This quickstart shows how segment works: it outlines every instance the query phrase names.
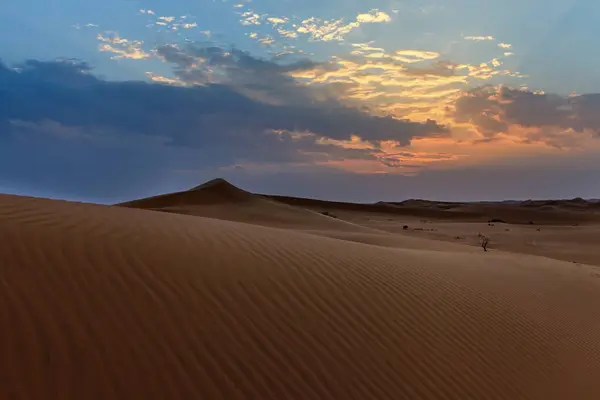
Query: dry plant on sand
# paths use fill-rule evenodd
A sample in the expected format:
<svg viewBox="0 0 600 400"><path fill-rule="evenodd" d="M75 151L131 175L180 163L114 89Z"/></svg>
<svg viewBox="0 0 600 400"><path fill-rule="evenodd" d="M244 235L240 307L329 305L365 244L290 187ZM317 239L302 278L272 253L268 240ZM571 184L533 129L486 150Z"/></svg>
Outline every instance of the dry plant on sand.
<svg viewBox="0 0 600 400"><path fill-rule="evenodd" d="M483 249L483 250L487 252L487 248L489 243L489 238L483 235L480 235L480 244Z"/></svg>

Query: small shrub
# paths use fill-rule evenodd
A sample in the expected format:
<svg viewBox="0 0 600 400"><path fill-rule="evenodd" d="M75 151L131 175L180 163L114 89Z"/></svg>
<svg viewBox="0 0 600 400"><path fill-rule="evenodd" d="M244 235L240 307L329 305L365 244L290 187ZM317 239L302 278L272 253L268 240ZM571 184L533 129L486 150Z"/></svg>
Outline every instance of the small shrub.
<svg viewBox="0 0 600 400"><path fill-rule="evenodd" d="M489 244L489 238L485 237L486 236L481 236L480 239L480 243L483 250L487 252L487 248Z"/></svg>
<svg viewBox="0 0 600 400"><path fill-rule="evenodd" d="M408 230L408 225L404 225L403 228L403 230Z"/></svg>

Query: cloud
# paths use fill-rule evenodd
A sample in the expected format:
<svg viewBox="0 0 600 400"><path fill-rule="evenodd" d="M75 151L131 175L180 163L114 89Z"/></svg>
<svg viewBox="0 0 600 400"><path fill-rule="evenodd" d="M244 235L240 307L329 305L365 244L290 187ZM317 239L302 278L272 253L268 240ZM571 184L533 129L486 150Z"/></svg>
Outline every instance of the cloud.
<svg viewBox="0 0 600 400"><path fill-rule="evenodd" d="M160 46L155 50L155 54L173 67L174 72L181 80L190 84L222 84L234 87L248 96L261 99L261 101L276 104L286 103L303 104L312 100L310 93L286 74L312 67L314 63L305 59L282 65L267 60L256 58L247 53L237 49L226 50L217 46L207 46L190 43L182 46L174 45L166 45ZM253 38L259 38L259 34L254 34Z"/></svg>
<svg viewBox="0 0 600 400"><path fill-rule="evenodd" d="M263 35L256 32L251 32L246 34L251 38L254 39L260 44L264 47L272 48L277 44L274 38L270 35Z"/></svg>
<svg viewBox="0 0 600 400"><path fill-rule="evenodd" d="M267 36L260 37L258 40L259 43L266 46L269 46L275 43L275 42L274 38L269 35L265 35Z"/></svg>
<svg viewBox="0 0 600 400"><path fill-rule="evenodd" d="M186 86L185 82L184 82L179 79L175 78L171 78L156 74L152 72L146 72L146 76L153 82L162 83L172 85Z"/></svg>
<svg viewBox="0 0 600 400"><path fill-rule="evenodd" d="M358 28L363 24L376 23L385 23L391 21L391 17L386 13L377 9L373 9L365 13L361 13L357 14L354 21L346 22L345 18L331 19L324 19L320 17L309 17L299 21L297 18L281 17L267 17L267 14L260 15L251 10L239 14L243 17L241 23L246 26L255 25L260 25L263 19L274 28L282 37L291 38L297 38L299 34L305 35L309 36L309 41L321 41L325 42L334 41L343 41L346 35Z"/></svg>
<svg viewBox="0 0 600 400"><path fill-rule="evenodd" d="M426 60L431 60L439 58L440 54L436 52L429 51L415 50L397 50L392 58L396 60L401 62L408 63L420 62Z"/></svg>
<svg viewBox="0 0 600 400"><path fill-rule="evenodd" d="M79 30L83 28L96 28L100 26L97 24L91 23L87 23L83 25L79 24L76 24L72 26L74 28Z"/></svg>
<svg viewBox="0 0 600 400"><path fill-rule="evenodd" d="M287 29L281 27L277 27L276 29L280 36L290 39L293 39L298 37L298 33L296 31Z"/></svg>
<svg viewBox="0 0 600 400"><path fill-rule="evenodd" d="M173 22L175 19L175 17L173 16L161 16L157 19L163 21L167 23Z"/></svg>
<svg viewBox="0 0 600 400"><path fill-rule="evenodd" d="M159 171L234 171L246 174L301 174L326 173L348 175L396 175L425 176L433 171L507 164L507 160L556 157L562 152L592 151L599 132L600 101L592 95L564 97L497 85L523 76L503 66L511 45L501 42L487 49L498 53L467 63L448 59L446 54L425 47L395 48L388 42L335 43L350 53L313 61L297 46L289 45L281 38L297 38L305 34L312 41L341 42L364 24L390 22L389 14L374 9L349 20L275 16L244 9L239 11L243 24L250 26L247 35L266 47L263 53L273 57L261 58L233 47L210 42L183 41L147 48L143 42L122 38L116 31L99 34L100 50L111 54L113 58L152 59L152 63L139 62L147 82L110 82L95 76L89 66L74 60L50 63L29 61L14 68L0 67L0 82L9 82L9 90L0 90L1 101L12 106L0 112L0 129L13 147L26 142L40 154L44 148L65 159L77 148L90 159L98 146L108 161L111 149L120 154L133 154L135 148L155 161L140 161L146 174L160 175ZM193 17L148 17L161 31L196 28ZM478 42L496 40L491 36L468 36L463 39ZM28 96L39 86L44 96ZM164 64L160 70L152 69L160 59Z"/></svg>
<svg viewBox="0 0 600 400"><path fill-rule="evenodd" d="M322 93L330 93L343 101L358 107L367 107L371 112L408 118L424 122L428 119L434 119L444 123L453 121L447 121L445 109L453 104L463 91L473 86L497 77L517 78L519 75L503 68L500 58L474 64L460 64L441 59L441 53L418 49L406 49L391 51L375 46L373 42L352 44L351 56L346 57L338 56L326 63L315 64L310 68L290 72L291 76L300 80L311 86L317 86Z"/></svg>
<svg viewBox="0 0 600 400"><path fill-rule="evenodd" d="M506 136L523 143L540 142L558 148L575 148L589 142L590 138L600 137L600 95L592 94L567 97L522 89L516 89L500 86L494 86L475 89L465 94L457 101L453 112L455 120L461 122L471 122L484 137Z"/></svg>
<svg viewBox="0 0 600 400"><path fill-rule="evenodd" d="M339 59L337 64L316 63L307 59L281 65L238 50L188 45L159 47L153 52L173 68L173 77L149 73L148 78L154 82L107 81L95 76L89 65L72 59L59 62L30 61L10 67L0 64L0 102L10 105L0 110L0 184L51 190L72 197L86 195L113 201L183 188L221 174L252 190L329 197L350 200L380 200L388 193L394 199L404 196L398 187L407 188L406 197L448 197L448 188L458 188L461 197L527 196L534 187L538 194L559 195L539 185L528 185L523 171L536 175L536 182L546 182L558 172L578 189L585 173L599 172L600 95L594 94L565 97L492 85L468 90L455 73L456 65L437 59L405 64ZM421 123L379 115L357 105L371 105L364 99L387 87L378 96L388 97L396 107L405 106L408 114L439 119ZM360 75L378 66L384 71L378 84L370 74ZM306 84L304 76L310 79L338 80L335 84ZM318 191L318 182L340 187L337 191ZM361 193L351 193L352 182L361 182ZM356 96L355 107L342 100L347 96ZM493 187L485 185L492 173L496 176ZM344 73L350 72L351 83L343 83ZM439 125L443 115L450 131ZM303 186L310 175L313 189ZM274 182L288 182L274 191ZM371 43L353 48L376 47ZM470 136L470 129L477 129L477 135ZM195 84L204 77L202 85Z"/></svg>
<svg viewBox="0 0 600 400"><path fill-rule="evenodd" d="M391 17L386 13L377 9L373 9L367 13L358 14L355 21L362 23L382 23L391 21Z"/></svg>
<svg viewBox="0 0 600 400"><path fill-rule="evenodd" d="M478 41L490 41L494 40L494 37L492 36L465 36L464 38L465 40Z"/></svg>
<svg viewBox="0 0 600 400"><path fill-rule="evenodd" d="M165 46L157 49L157 54L173 65L180 79L193 83L219 83L226 84L247 95L272 104L290 104L303 105L320 101L330 101L339 102L339 91L335 88L328 86L329 81L322 81L323 85L318 85L321 74L343 74L344 71L335 71L342 66L315 63L309 60L305 59L285 64L278 64L272 61L257 59L246 53L235 49L228 51L218 48L207 48L190 45L184 48L171 46ZM312 81L310 85L306 85L308 80ZM300 82L296 79L304 80Z"/></svg>
<svg viewBox="0 0 600 400"><path fill-rule="evenodd" d="M191 15L173 16L174 15L160 16L156 16L156 13L151 10L143 10L143 9L139 11L143 14L153 15L153 17L145 27L152 28L159 28L159 30L163 32L168 31L174 32L178 31L182 29L192 29L198 27L198 23L192 21L195 17Z"/></svg>
<svg viewBox="0 0 600 400"><path fill-rule="evenodd" d="M351 46L357 48L356 53L352 53L355 54L364 54L364 52L372 51L379 52L385 52L384 48L378 47L373 47L374 41L370 41L372 42L362 43L352 43Z"/></svg>
<svg viewBox="0 0 600 400"><path fill-rule="evenodd" d="M303 163L314 165L347 160L367 160L384 165L380 148L350 149L326 140L345 141L357 137L366 142L393 141L398 146L406 145L415 137L441 134L443 128L432 121L425 124L375 116L331 100L315 102L309 89L301 87L294 89L293 80L284 74L289 71L305 69L309 64L278 65L246 54L210 48L189 49L185 54L164 48L162 53L166 60L182 69L192 66L202 56L215 68L221 66L226 77L219 83L210 83L203 86L191 85L184 75L177 77L178 86L170 85L172 78L155 75L149 76L157 83L105 81L93 75L90 66L80 62L51 62L29 61L14 68L0 66L0 82L4 82L0 102L12 105L0 110L0 124L14 145L24 137L67 158L66 149L74 152L79 145L88 155L96 145L104 149L114 148L120 152L129 152L137 145L141 154L158 152L169 159L169 167L183 169L197 165L199 159L203 168L218 168L241 163ZM275 105L245 95L246 90L270 93L286 92L291 100Z"/></svg>
<svg viewBox="0 0 600 400"><path fill-rule="evenodd" d="M340 159L330 157L317 164L330 166L340 170L353 171L357 173L379 173L411 175L424 169L435 163L440 163L457 160L460 156L455 154L435 152L414 151L393 141L383 141L376 143L363 140L357 136L353 136L348 140L337 140L325 138L319 139L319 143L332 145L343 149L357 151L369 156Z"/></svg>
<svg viewBox="0 0 600 400"><path fill-rule="evenodd" d="M268 20L267 21L273 25L277 25L286 23L288 20L288 18L284 17L285 18L275 17L270 17L266 19Z"/></svg>
<svg viewBox="0 0 600 400"><path fill-rule="evenodd" d="M240 13L240 14L242 18L240 21L241 24L245 26L257 25L261 25L262 24L261 20L264 16L255 13L251 10L250 10Z"/></svg>
<svg viewBox="0 0 600 400"><path fill-rule="evenodd" d="M298 33L306 34L310 36L310 40L315 41L343 41L345 36L354 29L359 27L360 23L355 21L346 24L343 18L335 20L323 20L320 18L312 17L302 21L300 25L297 29Z"/></svg>
<svg viewBox="0 0 600 400"><path fill-rule="evenodd" d="M132 41L127 39L121 38L117 32L106 32L103 34L98 34L97 39L101 42L99 46L99 51L114 53L113 59L125 58L132 59L145 59L150 57L150 54L146 52L142 49L143 41L134 40Z"/></svg>

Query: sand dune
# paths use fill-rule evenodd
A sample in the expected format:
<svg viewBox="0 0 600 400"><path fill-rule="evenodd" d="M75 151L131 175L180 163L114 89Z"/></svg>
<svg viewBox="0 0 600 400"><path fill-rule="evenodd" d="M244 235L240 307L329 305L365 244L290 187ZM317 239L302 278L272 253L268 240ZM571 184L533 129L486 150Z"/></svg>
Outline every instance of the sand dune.
<svg viewBox="0 0 600 400"><path fill-rule="evenodd" d="M225 220L250 223L258 225L291 229L318 229L338 231L365 232L377 232L377 230L327 216L311 210L295 207L268 199L245 191L232 185L223 179L216 179L187 191L167 194L128 202L119 204L118 206L214 218Z"/></svg>
<svg viewBox="0 0 600 400"><path fill-rule="evenodd" d="M512 205L490 204L467 204L452 209L453 212L458 213L467 212L473 214L479 214L485 216L486 219L496 219L505 221L512 224L527 224L532 223L536 225L570 225L575 223L598 222L598 217L592 213L588 213L577 211L571 209L552 206L526 207Z"/></svg>
<svg viewBox="0 0 600 400"><path fill-rule="evenodd" d="M362 399L596 399L600 390L600 280L596 268L542 258L498 252L478 253L388 248L227 221L167 213L1 195L0 200L0 355L0 399Z"/></svg>
<svg viewBox="0 0 600 400"><path fill-rule="evenodd" d="M415 204L404 206L399 206L391 203L381 202L374 204L363 204L339 202L302 198L282 196L266 195L261 196L282 203L313 210L326 210L334 212L353 212L379 214L384 214L392 216L408 216L424 218L454 219L458 218L473 221L482 220L486 217L480 213L471 213L467 211L459 213L450 213L446 210L435 207L425 207Z"/></svg>
<svg viewBox="0 0 600 400"><path fill-rule="evenodd" d="M475 222L467 222L460 220L422 220L417 217L353 212L338 212L337 215L354 223L392 234L388 238L380 234L329 232L325 236L346 237L351 241L357 238L366 243L378 244L372 241L380 237L380 246L397 247L395 243L399 243L400 247L425 248L437 248L444 251L452 249L449 247L441 248L439 242L443 241L456 246L467 245L480 250L480 233L489 238L493 249L548 257L571 262L589 264L600 266L600 253L598 249L598 238L600 234L600 223L549 225L540 225ZM414 245L409 244L408 239L415 239ZM433 242L422 242L421 239L428 239ZM408 228L404 231L405 224Z"/></svg>
<svg viewBox="0 0 600 400"><path fill-rule="evenodd" d="M337 202L280 196L264 196L270 199L287 204L315 210L326 210L345 213L349 212L360 213L385 214L394 217L408 216L426 219L434 219L448 221L475 222L486 222L492 219L500 219L512 224L528 224L532 222L536 224L553 225L567 225L578 223L600 222L600 214L596 213L599 207L597 202L579 201L574 200L570 201L502 202L482 202L466 203L419 200L409 200L401 202L381 202L374 204L361 204Z"/></svg>

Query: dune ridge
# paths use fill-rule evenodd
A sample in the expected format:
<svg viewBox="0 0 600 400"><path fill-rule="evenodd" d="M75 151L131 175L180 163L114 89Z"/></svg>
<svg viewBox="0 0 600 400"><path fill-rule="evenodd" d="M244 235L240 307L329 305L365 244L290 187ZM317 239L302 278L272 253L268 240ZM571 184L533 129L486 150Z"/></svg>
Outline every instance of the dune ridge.
<svg viewBox="0 0 600 400"><path fill-rule="evenodd" d="M531 201L517 202L512 201L500 202L455 202L433 201L412 199L401 202L385 202L381 201L374 204L365 204L349 203L274 195L262 195L263 197L286 204L312 209L319 209L340 210L354 212L386 214L392 216L409 216L450 221L481 222L493 219L501 219L512 224L527 224L532 223L548 225L567 225L575 223L600 223L600 215L596 212L600 207L599 202L582 200Z"/></svg>
<svg viewBox="0 0 600 400"><path fill-rule="evenodd" d="M595 399L600 391L600 283L595 268L531 256L385 248L307 234L214 219L141 210L0 195L0 265L1 269L0 314L0 340L0 398L23 399L59 398L280 399Z"/></svg>
<svg viewBox="0 0 600 400"><path fill-rule="evenodd" d="M265 226L292 229L322 229L330 231L347 231L369 233L381 232L376 229L362 226L327 216L312 210L297 207L271 200L236 187L223 179L217 178L188 190L140 199L118 204L116 206L207 217L225 220L250 223Z"/></svg>
<svg viewBox="0 0 600 400"><path fill-rule="evenodd" d="M213 218L292 230L302 230L316 235L387 247L434 249L445 251L471 252L480 247L480 234L490 238L493 249L525 254L543 256L573 262L600 266L600 256L595 238L600 234L600 215L597 211L597 201L580 199L564 200L477 202L466 203L420 200L416 199L399 202L381 202L374 204L362 204L257 194L241 189L222 179L214 179L189 190L130 201L116 206L150 210Z"/></svg>

